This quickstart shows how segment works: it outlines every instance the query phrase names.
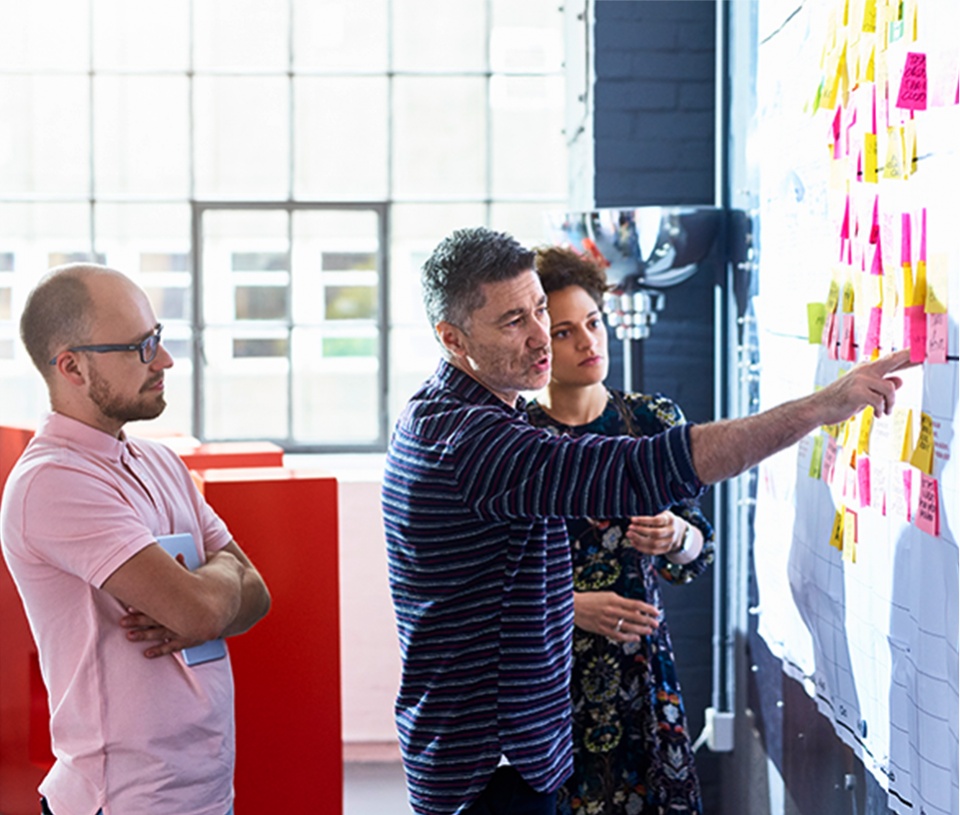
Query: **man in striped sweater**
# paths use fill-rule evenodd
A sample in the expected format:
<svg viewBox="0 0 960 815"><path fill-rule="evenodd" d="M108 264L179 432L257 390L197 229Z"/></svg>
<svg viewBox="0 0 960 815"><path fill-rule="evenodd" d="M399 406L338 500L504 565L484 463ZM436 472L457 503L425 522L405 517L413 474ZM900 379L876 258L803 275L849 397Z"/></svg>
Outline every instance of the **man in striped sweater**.
<svg viewBox="0 0 960 815"><path fill-rule="evenodd" d="M888 374L909 363L909 351L859 366L820 392L744 419L676 427L652 438L555 437L528 424L521 392L542 389L550 375L550 335L546 299L534 267L534 255L506 234L477 228L458 230L440 243L421 271L425 306L444 357L399 417L388 451L382 497L391 586L404 664L395 712L413 811L421 815L555 815L555 791L572 769L568 680L573 617L571 565L564 518L652 515L744 470L797 441L819 425L838 423L869 404L879 416L890 412L900 380Z"/></svg>

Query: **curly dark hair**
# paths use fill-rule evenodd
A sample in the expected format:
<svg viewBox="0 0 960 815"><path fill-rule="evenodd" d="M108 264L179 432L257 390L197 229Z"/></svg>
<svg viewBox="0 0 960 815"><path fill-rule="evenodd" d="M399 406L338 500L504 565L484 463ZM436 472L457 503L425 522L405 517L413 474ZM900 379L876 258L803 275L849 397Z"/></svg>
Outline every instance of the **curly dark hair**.
<svg viewBox="0 0 960 815"><path fill-rule="evenodd" d="M465 330L472 312L484 306L485 301L480 289L483 284L510 280L522 272L534 269L534 252L524 247L508 234L491 230L484 226L457 230L447 237L438 245L422 267L421 278L424 306L432 328L443 320Z"/></svg>
<svg viewBox="0 0 960 815"><path fill-rule="evenodd" d="M567 247L553 246L536 248L536 268L546 295L571 286L578 286L585 290L602 309L604 295L609 289L605 271L596 261Z"/></svg>

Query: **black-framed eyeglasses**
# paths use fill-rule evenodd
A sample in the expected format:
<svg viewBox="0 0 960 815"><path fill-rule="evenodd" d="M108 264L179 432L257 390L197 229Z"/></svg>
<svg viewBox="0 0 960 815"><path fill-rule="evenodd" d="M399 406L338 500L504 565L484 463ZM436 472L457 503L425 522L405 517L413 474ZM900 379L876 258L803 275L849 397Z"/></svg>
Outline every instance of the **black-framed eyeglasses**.
<svg viewBox="0 0 960 815"><path fill-rule="evenodd" d="M142 364L148 364L156 358L161 340L162 325L158 325L155 331L139 343L125 344L105 344L85 345L69 347L65 351L76 352L83 351L97 353L105 353L129 351L138 351ZM56 365L59 354L50 359L49 365Z"/></svg>

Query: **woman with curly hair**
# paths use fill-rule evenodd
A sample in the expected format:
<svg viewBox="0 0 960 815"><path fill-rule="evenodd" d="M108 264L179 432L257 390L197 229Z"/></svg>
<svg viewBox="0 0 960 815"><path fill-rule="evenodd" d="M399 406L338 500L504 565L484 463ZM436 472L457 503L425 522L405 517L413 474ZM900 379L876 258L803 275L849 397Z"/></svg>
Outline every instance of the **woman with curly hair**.
<svg viewBox="0 0 960 815"><path fill-rule="evenodd" d="M611 520L567 519L573 559L575 620L572 692L575 770L559 794L559 812L585 815L637 815L641 813L701 813L701 797L668 628L661 612L660 579L682 584L700 575L713 560L712 529L695 503L671 507L658 515ZM547 299L551 319L552 373L545 391L528 408L532 423L566 435L653 435L685 420L679 406L661 394L622 393L605 385L609 362L607 333L601 304L607 287L605 273L596 263L564 247L538 249L536 265Z"/></svg>

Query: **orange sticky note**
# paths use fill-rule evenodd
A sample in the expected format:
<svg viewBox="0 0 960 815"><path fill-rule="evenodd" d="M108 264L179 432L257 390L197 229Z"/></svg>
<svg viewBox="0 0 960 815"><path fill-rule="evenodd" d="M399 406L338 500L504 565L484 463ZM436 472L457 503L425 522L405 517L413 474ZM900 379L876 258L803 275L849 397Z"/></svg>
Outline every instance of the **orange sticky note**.
<svg viewBox="0 0 960 815"><path fill-rule="evenodd" d="M926 53L908 52L896 102L896 107L911 110L925 110L927 106L927 80Z"/></svg>
<svg viewBox="0 0 960 815"><path fill-rule="evenodd" d="M939 505L938 484L936 479L929 475L924 473L921 477L919 501L916 516L916 526L923 531L935 537L939 537Z"/></svg>

